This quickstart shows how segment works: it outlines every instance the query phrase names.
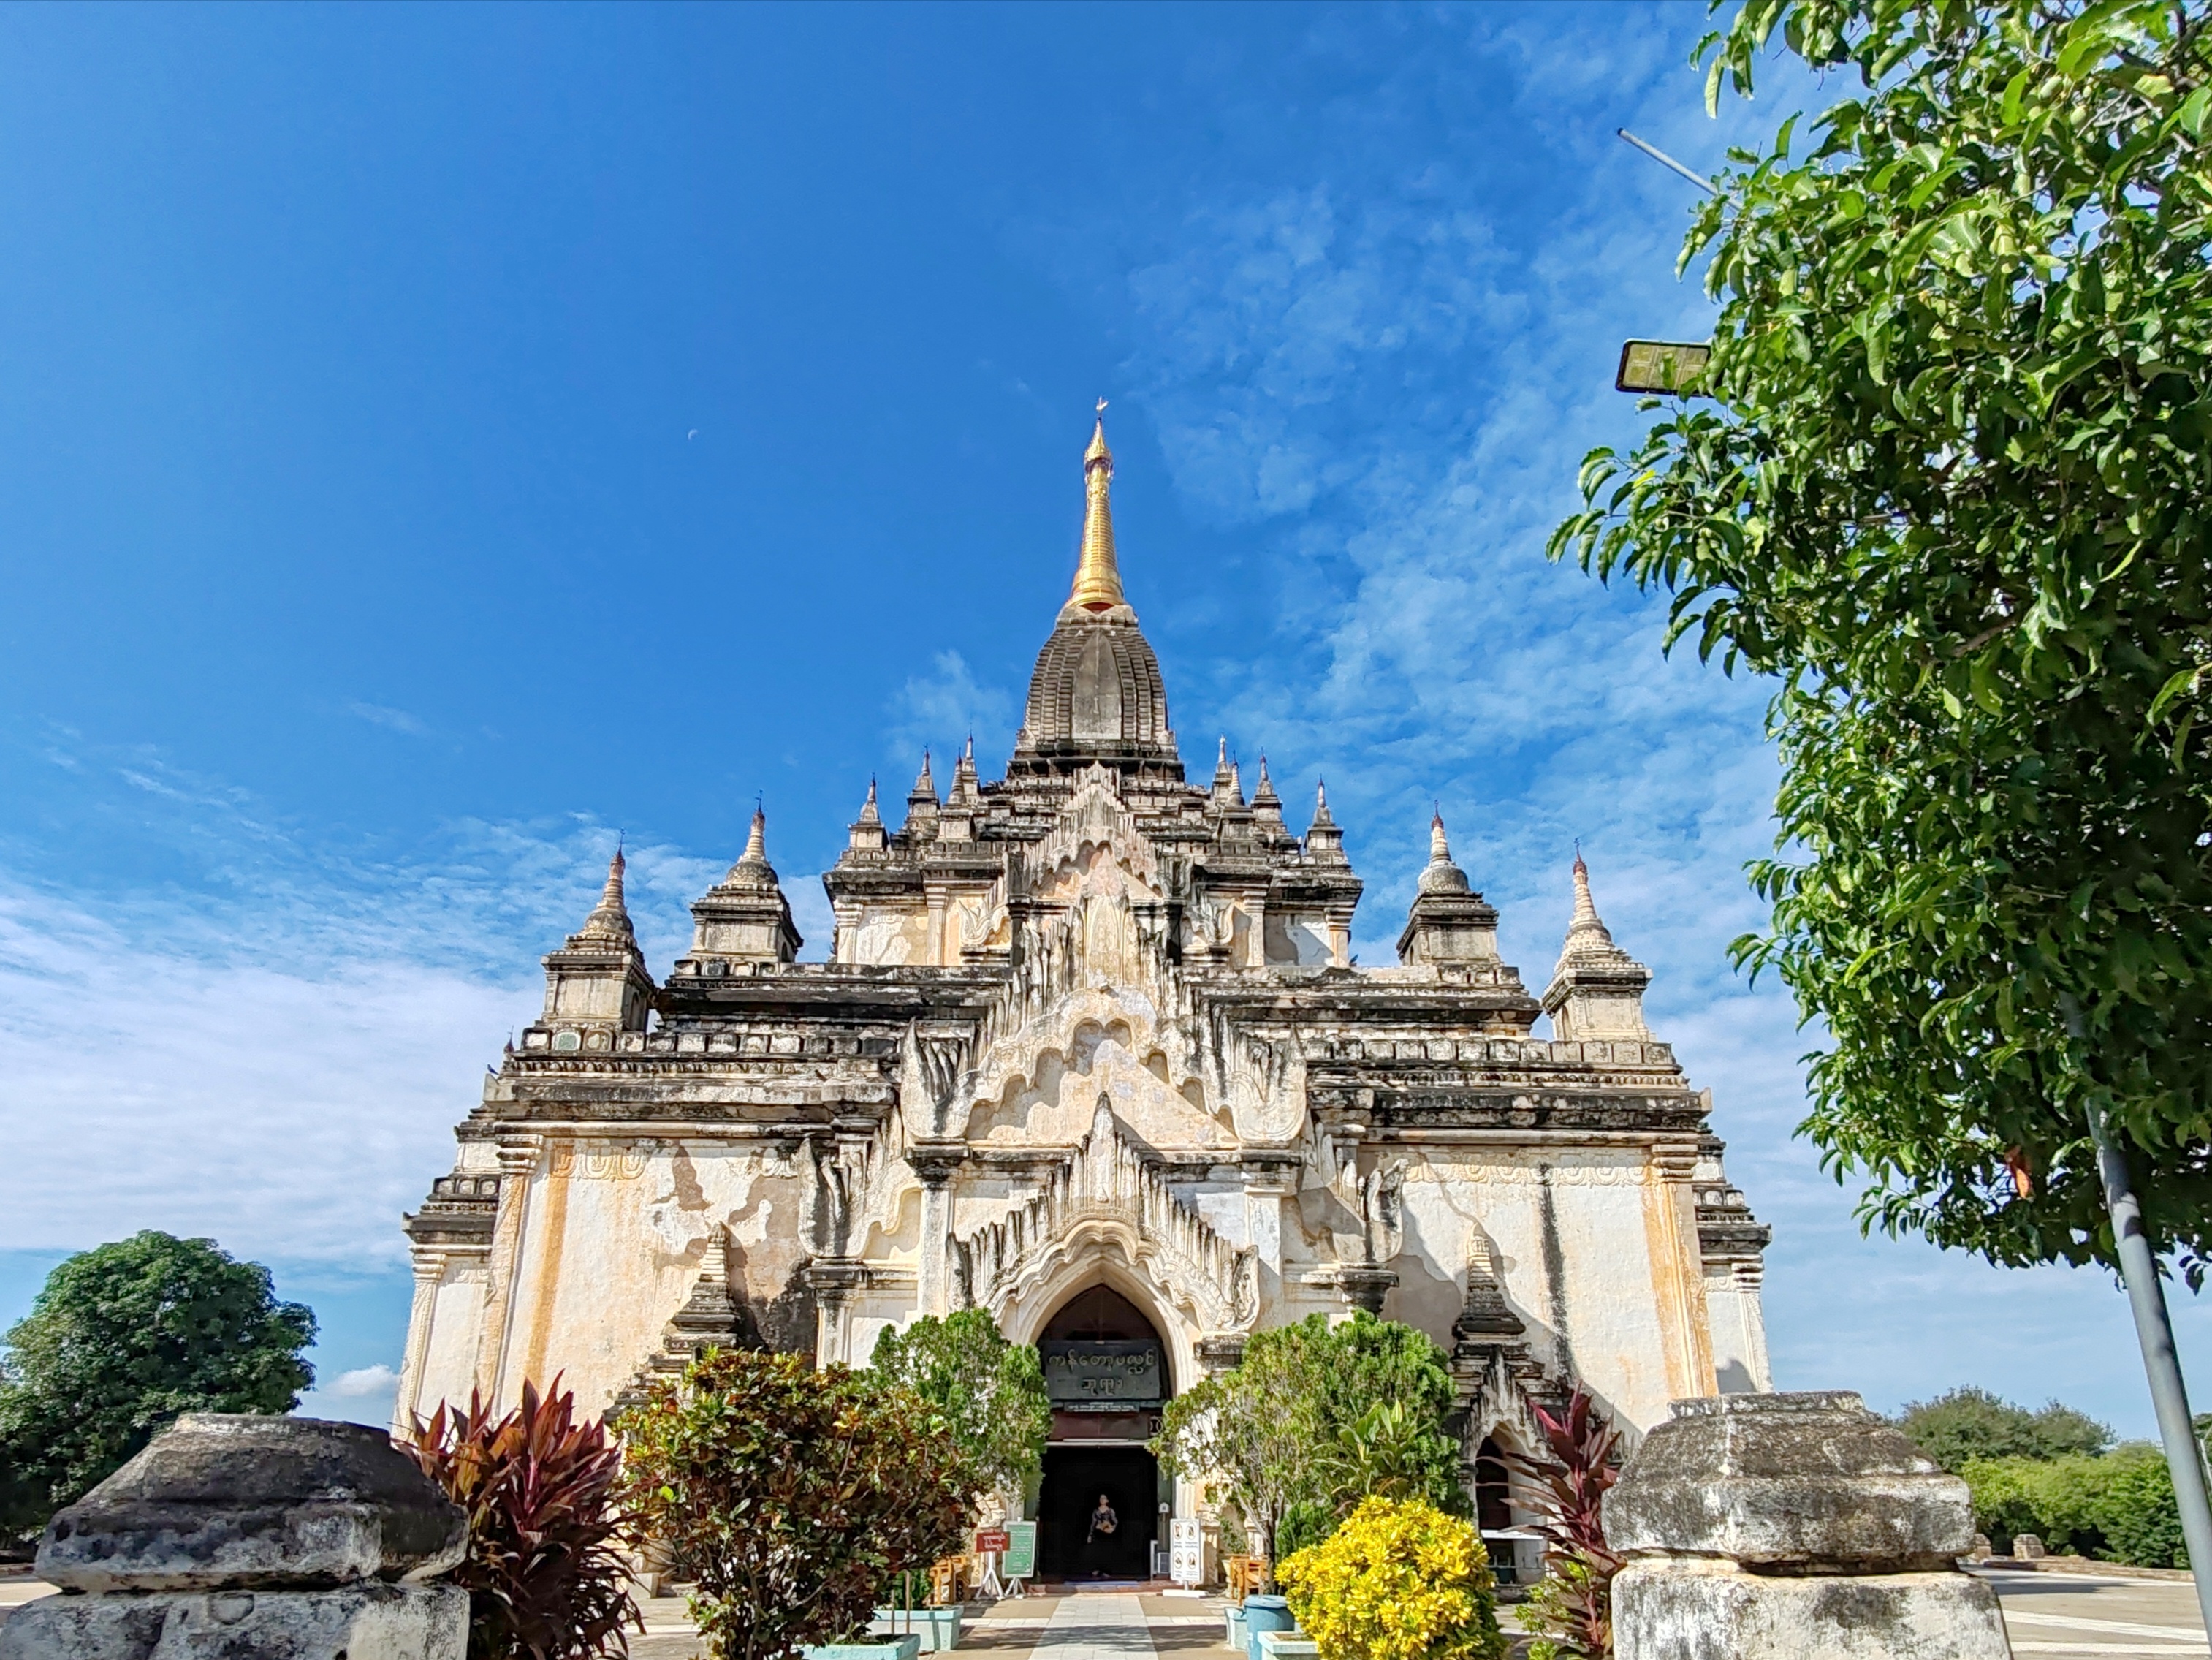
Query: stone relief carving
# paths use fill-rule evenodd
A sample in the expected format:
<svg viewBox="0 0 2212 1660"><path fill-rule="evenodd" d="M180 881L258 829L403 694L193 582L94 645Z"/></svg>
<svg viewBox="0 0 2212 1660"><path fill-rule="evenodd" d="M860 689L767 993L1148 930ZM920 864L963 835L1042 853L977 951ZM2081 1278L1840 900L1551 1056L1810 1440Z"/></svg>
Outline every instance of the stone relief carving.
<svg viewBox="0 0 2212 1660"><path fill-rule="evenodd" d="M1299 1134L1305 1116L1305 1064L1295 1039L1240 1031L1222 1034L1215 1052L1228 1055L1221 1094L1229 1105L1236 1133L1241 1140L1265 1144L1287 1144Z"/></svg>
<svg viewBox="0 0 2212 1660"><path fill-rule="evenodd" d="M910 1022L903 1037L901 1100L912 1133L921 1139L939 1139L964 1130L965 1111L957 1114L963 1122L954 1124L960 1082L967 1068L970 1046L963 1037L923 1036L917 1023Z"/></svg>

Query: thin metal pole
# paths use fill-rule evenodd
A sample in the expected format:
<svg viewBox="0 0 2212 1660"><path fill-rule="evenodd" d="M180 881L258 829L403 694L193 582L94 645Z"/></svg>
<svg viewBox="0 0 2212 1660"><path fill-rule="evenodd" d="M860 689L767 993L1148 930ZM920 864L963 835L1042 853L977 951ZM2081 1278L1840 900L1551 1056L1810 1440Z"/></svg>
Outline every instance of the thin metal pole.
<svg viewBox="0 0 2212 1660"><path fill-rule="evenodd" d="M2160 1280L2125 1160L2110 1135L2101 1104L2092 1098L2087 1114L2100 1176L2177 1502L2202 1618L2212 1632L2212 1503L2208 1500L2203 1454L2196 1438Z"/></svg>
<svg viewBox="0 0 2212 1660"><path fill-rule="evenodd" d="M1708 179L1621 127L1616 130L1618 137L1713 196L1722 193Z"/></svg>

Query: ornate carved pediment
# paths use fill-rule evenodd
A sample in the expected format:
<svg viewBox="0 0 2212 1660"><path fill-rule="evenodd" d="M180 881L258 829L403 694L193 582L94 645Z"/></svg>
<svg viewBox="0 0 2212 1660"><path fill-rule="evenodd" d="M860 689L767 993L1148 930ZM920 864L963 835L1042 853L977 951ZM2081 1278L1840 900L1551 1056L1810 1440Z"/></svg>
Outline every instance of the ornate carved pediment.
<svg viewBox="0 0 2212 1660"><path fill-rule="evenodd" d="M1067 903L1081 894L1109 893L1133 900L1158 899L1164 895L1165 885L1151 840L1141 833L1121 798L1119 775L1096 764L1081 775L1076 790L1046 835L1026 855L1033 894L1048 903Z"/></svg>
<svg viewBox="0 0 2212 1660"><path fill-rule="evenodd" d="M1164 1304L1182 1308L1202 1329L1222 1331L1246 1329L1257 1313L1256 1254L1231 1245L1192 1207L1182 1201L1123 1136L1104 1097L1097 1102L1091 1131L1041 1192L1006 1217L954 1242L953 1287L960 1305L986 1307L1002 1316L1024 1288L1052 1277L1087 1250L1110 1246L1148 1278Z"/></svg>

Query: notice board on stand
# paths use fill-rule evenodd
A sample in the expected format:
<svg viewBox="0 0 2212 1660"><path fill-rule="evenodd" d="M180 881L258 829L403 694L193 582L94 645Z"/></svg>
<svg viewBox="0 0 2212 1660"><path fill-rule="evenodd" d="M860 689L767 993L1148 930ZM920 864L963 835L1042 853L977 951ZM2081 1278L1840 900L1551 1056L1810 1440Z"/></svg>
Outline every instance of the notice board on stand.
<svg viewBox="0 0 2212 1660"><path fill-rule="evenodd" d="M1004 1530L1006 1539L1000 1566L1000 1575L1006 1579L1027 1579L1034 1576L1036 1549L1037 1523L1034 1521L1014 1521L1006 1524Z"/></svg>

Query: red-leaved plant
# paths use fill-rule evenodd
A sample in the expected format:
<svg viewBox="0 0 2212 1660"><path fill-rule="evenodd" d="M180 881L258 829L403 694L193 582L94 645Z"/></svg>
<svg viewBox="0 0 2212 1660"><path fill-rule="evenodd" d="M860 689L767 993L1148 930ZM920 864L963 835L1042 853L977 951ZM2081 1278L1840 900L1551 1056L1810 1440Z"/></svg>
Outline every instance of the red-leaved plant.
<svg viewBox="0 0 2212 1660"><path fill-rule="evenodd" d="M1620 1433L1595 1409L1590 1396L1577 1384L1561 1417L1532 1402L1532 1413L1548 1444L1546 1456L1508 1455L1514 1468L1534 1484L1523 1491L1524 1500L1540 1514L1531 1529L1545 1539L1547 1578L1531 1593L1532 1610L1548 1633L1531 1648L1532 1655L1585 1657L1587 1660L1601 1660L1613 1652L1609 1585L1624 1560L1607 1545L1601 1512L1602 1496L1617 1481Z"/></svg>
<svg viewBox="0 0 2212 1660"><path fill-rule="evenodd" d="M573 1396L556 1378L543 1397L526 1381L520 1408L496 1420L475 1391L465 1411L441 1406L427 1424L418 1420L402 1447L468 1513L469 1539L467 1559L451 1578L471 1596L470 1660L587 1660L628 1654L626 1625L643 1626L626 1587L627 1570L614 1542L627 1520L617 1497L622 1457L599 1420L575 1422Z"/></svg>

